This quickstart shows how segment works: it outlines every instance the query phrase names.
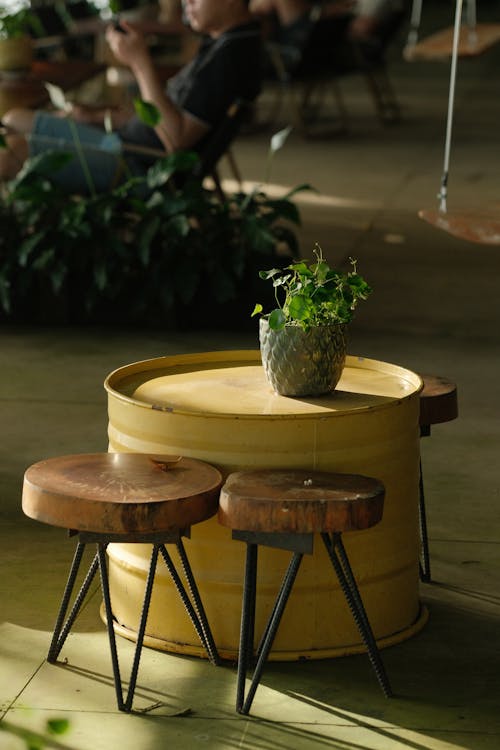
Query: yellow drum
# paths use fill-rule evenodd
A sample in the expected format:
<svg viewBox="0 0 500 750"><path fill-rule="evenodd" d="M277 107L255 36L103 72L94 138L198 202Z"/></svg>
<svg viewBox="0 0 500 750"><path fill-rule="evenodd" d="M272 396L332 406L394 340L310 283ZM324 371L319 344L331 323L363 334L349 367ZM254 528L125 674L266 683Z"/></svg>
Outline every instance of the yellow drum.
<svg viewBox="0 0 500 750"><path fill-rule="evenodd" d="M383 521L371 530L345 534L345 543L379 646L387 645L407 638L424 625L428 613L420 607L418 591L418 553L419 393L423 384L417 374L388 363L348 356L343 374L334 394L317 398L289 398L276 395L266 381L258 350L169 356L128 365L111 373L104 384L108 394L110 450L176 454L198 458L218 466L225 473L249 467L278 468L294 467L364 474L381 479L387 487ZM314 555L305 557L276 638L271 658L284 660L329 657L362 650L358 632L325 556L324 546L316 541ZM245 545L232 540L229 530L219 526L215 518L194 527L186 546L221 656L233 659L237 656ZM109 547L111 592L118 633L134 638L147 573L149 551L138 545L114 544ZM196 636L176 597L166 571L158 570L148 622L146 644L162 649L202 655ZM261 632L289 557L287 553L263 547L259 556L259 584L256 629Z"/></svg>

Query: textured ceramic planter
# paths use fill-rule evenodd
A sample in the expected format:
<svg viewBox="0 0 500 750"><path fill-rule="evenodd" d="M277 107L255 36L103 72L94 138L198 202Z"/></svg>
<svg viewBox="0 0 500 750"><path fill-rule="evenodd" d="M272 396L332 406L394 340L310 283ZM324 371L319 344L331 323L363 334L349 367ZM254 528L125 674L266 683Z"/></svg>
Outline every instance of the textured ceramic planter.
<svg viewBox="0 0 500 750"><path fill-rule="evenodd" d="M285 326L282 330L276 331L270 328L267 319L261 317L259 333L262 362L266 375L273 388L278 394L286 396L316 396L329 393L334 390L341 376L346 356L346 324L312 327L307 332L298 326Z"/></svg>

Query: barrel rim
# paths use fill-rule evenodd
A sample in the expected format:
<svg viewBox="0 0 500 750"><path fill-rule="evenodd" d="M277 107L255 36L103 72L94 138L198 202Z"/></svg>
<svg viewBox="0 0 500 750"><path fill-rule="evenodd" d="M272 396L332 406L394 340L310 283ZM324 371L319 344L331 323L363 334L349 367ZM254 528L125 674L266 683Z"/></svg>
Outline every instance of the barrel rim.
<svg viewBox="0 0 500 750"><path fill-rule="evenodd" d="M122 380L142 371L158 370L175 361L177 365L193 364L210 361L215 365L223 362L234 361L235 366L254 365L261 363L260 349L249 350L223 350L169 355L137 361L114 369L104 380L104 388L108 394L108 402L112 398L132 406L175 415L218 419L263 420L261 419L280 420L288 419L297 420L318 419L318 412L304 413L253 414L234 412L215 413L153 404L133 398L117 390L118 383ZM362 406L355 410L355 415L392 408L395 404L410 400L419 396L423 388L423 381L418 373L398 365L357 355L347 355L345 366L361 369L372 369L393 374L410 383L414 388L406 395L394 398L383 404ZM322 419L345 417L345 412L339 411L321 412Z"/></svg>

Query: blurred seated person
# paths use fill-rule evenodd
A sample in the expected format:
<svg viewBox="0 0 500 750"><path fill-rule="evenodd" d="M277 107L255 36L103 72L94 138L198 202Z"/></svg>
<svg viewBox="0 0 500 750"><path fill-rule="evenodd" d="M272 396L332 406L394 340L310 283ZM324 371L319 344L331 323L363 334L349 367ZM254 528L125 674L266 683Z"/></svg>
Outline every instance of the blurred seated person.
<svg viewBox="0 0 500 750"><path fill-rule="evenodd" d="M318 3L311 0L251 0L250 8L253 13L267 20L267 38L281 46L284 65L291 70L301 62L302 54L307 49L317 63L331 67L336 65L341 67L347 63L351 42L357 44L369 60L380 56L387 43L405 15L410 0L324 0Z"/></svg>
<svg viewBox="0 0 500 750"><path fill-rule="evenodd" d="M69 116L25 109L12 109L2 118L7 130L7 149L0 149L0 179L12 179L27 158L51 150L73 152L74 158L53 176L66 190L74 192L87 192L86 167L90 172L95 188L98 192L107 190L128 175L144 175L154 158L130 152L126 146L131 144L170 153L180 150L200 150L208 137L223 119L228 108L235 99L253 100L261 89L261 34L259 25L250 14L247 0L185 0L185 15L193 30L206 35L195 58L169 80L164 91L143 36L125 21L121 22L122 31L110 26L106 31L106 39L118 61L130 68L136 80L142 99L155 105L161 117L156 128L147 126L136 116L124 111L113 111L113 132L107 134L103 129L105 111L75 107ZM80 160L78 140L82 144L86 165Z"/></svg>

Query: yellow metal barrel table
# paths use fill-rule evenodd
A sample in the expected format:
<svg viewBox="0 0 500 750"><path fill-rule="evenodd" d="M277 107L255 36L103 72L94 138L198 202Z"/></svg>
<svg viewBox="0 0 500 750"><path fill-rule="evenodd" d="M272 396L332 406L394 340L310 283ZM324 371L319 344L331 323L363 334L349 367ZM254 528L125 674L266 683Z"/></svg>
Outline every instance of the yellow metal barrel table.
<svg viewBox="0 0 500 750"><path fill-rule="evenodd" d="M424 625L428 612L419 603L418 582L419 537L418 526L419 433L419 394L423 383L417 374L392 364L348 355L341 380L333 394L316 398L289 398L275 394L265 378L258 351L225 351L163 357L127 365L112 372L105 381L108 398L110 450L120 452L168 453L197 458L218 466L224 474L248 468L294 468L364 474L380 479L387 488L383 521L372 529L345 534L345 544L379 647L383 647L408 638ZM325 658L364 650L339 586L328 576L322 546L317 544L313 555L305 559L269 658L274 659ZM186 546L221 657L233 659L237 657L244 560L242 546L232 542L230 531L211 519L194 528ZM139 545L114 544L109 547L110 581L117 632L134 640L135 634L128 624L136 621L148 566L148 552ZM144 644L165 650L202 655L168 579L156 581ZM271 608L287 561L286 552L265 548L261 560L256 628L262 628Z"/></svg>

